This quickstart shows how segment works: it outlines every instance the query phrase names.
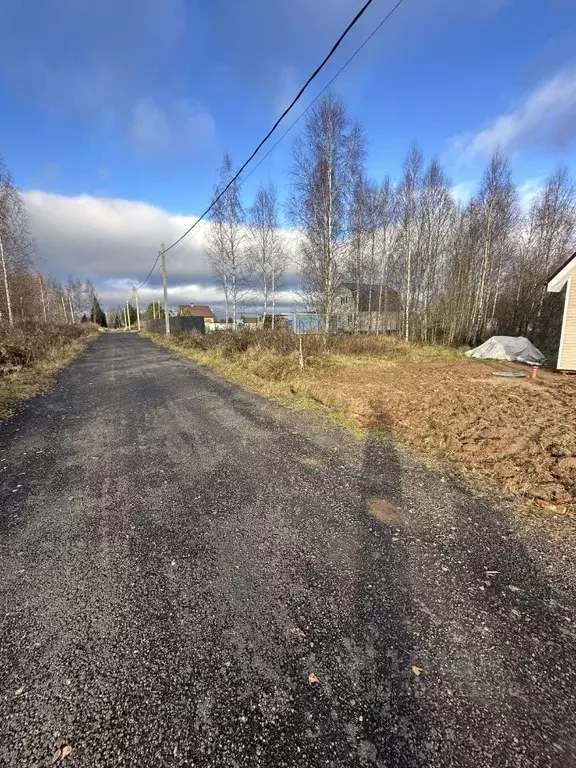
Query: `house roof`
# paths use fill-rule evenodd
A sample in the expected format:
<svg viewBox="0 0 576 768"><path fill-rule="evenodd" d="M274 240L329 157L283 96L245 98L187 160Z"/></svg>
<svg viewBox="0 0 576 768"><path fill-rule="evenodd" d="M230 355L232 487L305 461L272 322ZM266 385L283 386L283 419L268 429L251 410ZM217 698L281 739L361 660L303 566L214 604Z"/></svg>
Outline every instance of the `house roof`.
<svg viewBox="0 0 576 768"><path fill-rule="evenodd" d="M244 316L243 315L242 320L244 324L257 324L260 322L260 318L255 316Z"/></svg>
<svg viewBox="0 0 576 768"><path fill-rule="evenodd" d="M206 318L210 317L214 318L214 313L209 306L205 305L181 305L178 310L181 312L185 311L189 316L202 317Z"/></svg>
<svg viewBox="0 0 576 768"><path fill-rule="evenodd" d="M370 286L370 284L360 283L359 311L369 311L369 306L372 311L377 311L379 303L381 286L377 284ZM382 305L386 304L387 311L393 312L397 312L401 310L400 297L398 291L382 287ZM341 285L351 291L355 297L358 284L352 282L346 282Z"/></svg>
<svg viewBox="0 0 576 768"><path fill-rule="evenodd" d="M570 276L571 272L576 269L576 253L574 253L548 278L547 285L547 292L557 292L561 291Z"/></svg>

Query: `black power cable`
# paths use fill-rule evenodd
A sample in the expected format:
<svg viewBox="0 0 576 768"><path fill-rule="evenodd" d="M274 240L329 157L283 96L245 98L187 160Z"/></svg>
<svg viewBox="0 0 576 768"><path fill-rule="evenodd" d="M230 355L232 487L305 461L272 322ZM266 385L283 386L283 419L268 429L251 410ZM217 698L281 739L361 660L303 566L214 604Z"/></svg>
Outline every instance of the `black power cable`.
<svg viewBox="0 0 576 768"><path fill-rule="evenodd" d="M278 139L240 182L239 187L241 187L252 175L283 140L288 134L300 121L304 116L329 88L340 75L368 43L404 1L405 0L399 0L388 13L350 56L346 61L308 105L292 123L288 127ZM184 237L192 231L202 219L200 218L195 222L183 236ZM183 239L181 238L172 245L175 245Z"/></svg>
<svg viewBox="0 0 576 768"><path fill-rule="evenodd" d="M214 206L238 178L242 172L277 128L286 115L289 113L311 83L316 78L323 68L334 54L346 36L359 20L374 0L367 0L339 37L321 63L315 70L302 87L290 104L284 111L237 172L233 177L194 224L179 238L167 248L165 249L165 253L179 243L211 210Z"/></svg>
<svg viewBox="0 0 576 768"><path fill-rule="evenodd" d="M188 229L163 252L166 253L180 243L208 214L219 200L239 177L264 144L274 132L284 118L291 110L311 83L317 76L335 52L351 29L358 21L374 0L368 0L358 12L345 29L322 62L311 75L293 100L229 182L214 199L210 205ZM246 181L317 101L392 15L405 0L399 0L353 53L306 108L253 168L241 183ZM160 255L159 253L152 267L145 280L137 287L141 288L149 279L157 265Z"/></svg>

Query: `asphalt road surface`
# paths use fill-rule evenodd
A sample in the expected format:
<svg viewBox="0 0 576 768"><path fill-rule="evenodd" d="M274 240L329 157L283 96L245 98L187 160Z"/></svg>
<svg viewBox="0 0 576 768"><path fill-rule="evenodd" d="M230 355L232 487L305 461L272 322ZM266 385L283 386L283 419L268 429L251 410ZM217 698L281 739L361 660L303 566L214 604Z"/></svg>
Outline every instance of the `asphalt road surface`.
<svg viewBox="0 0 576 768"><path fill-rule="evenodd" d="M58 378L52 393L33 400L19 416L0 427L0 765L23 767L60 765L90 768L168 766L283 767L346 766L496 768L576 765L576 630L571 571L553 549L515 527L509 516L441 475L370 439L361 445L341 431L252 396L132 334L106 334Z"/></svg>

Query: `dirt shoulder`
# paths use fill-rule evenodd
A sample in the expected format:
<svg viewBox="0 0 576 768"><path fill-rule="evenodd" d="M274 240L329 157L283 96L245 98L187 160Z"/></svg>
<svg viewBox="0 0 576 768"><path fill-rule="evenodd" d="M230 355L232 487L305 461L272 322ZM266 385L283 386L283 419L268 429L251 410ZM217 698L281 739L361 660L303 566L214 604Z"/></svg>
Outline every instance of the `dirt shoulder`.
<svg viewBox="0 0 576 768"><path fill-rule="evenodd" d="M550 506L551 512L576 511L576 377L540 371L537 378L503 378L492 375L498 370L516 370L526 373L527 367L481 361L470 361L458 354L452 354L453 359L438 359L438 347L431 347L427 360L426 348L407 349L404 356L397 350L392 358L336 353L306 355L306 368L299 369L297 351L287 354L254 344L237 353L214 346L199 348L183 335L166 340L164 336L153 336L156 342L209 367L240 385L295 407L315 407L335 415L357 430L386 433L434 459L443 461L516 497Z"/></svg>
<svg viewBox="0 0 576 768"><path fill-rule="evenodd" d="M13 328L0 328L0 419L5 419L12 415L19 404L35 395L49 390L54 375L79 355L90 341L98 336L98 330L92 324L64 325L51 325L29 323Z"/></svg>

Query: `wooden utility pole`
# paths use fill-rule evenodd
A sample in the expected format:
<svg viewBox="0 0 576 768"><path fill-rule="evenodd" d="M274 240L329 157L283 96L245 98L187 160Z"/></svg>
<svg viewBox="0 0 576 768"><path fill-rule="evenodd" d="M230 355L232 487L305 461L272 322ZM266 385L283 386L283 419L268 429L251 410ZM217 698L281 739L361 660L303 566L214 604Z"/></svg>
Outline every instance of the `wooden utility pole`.
<svg viewBox="0 0 576 768"><path fill-rule="evenodd" d="M68 324L68 318L67 314L65 301L64 296L64 294L61 294L61 300L63 309L64 317L64 322Z"/></svg>
<svg viewBox="0 0 576 768"><path fill-rule="evenodd" d="M12 309L10 296L8 280L6 264L3 247L2 238L0 234L0 256L2 264L5 291L7 307L9 325L13 326L14 322L13 321Z"/></svg>
<svg viewBox="0 0 576 768"><path fill-rule="evenodd" d="M139 305L138 292L135 286L133 286L133 296L135 300L136 309L137 315L137 330L140 331L141 329L140 316Z"/></svg>
<svg viewBox="0 0 576 768"><path fill-rule="evenodd" d="M130 330L131 328L131 318L129 308L129 302L130 301L126 300L126 311L127 325L127 329Z"/></svg>
<svg viewBox="0 0 576 768"><path fill-rule="evenodd" d="M72 301L70 293L69 292L68 297L70 309L71 321L73 325L75 322L74 314L73 309Z"/></svg>
<svg viewBox="0 0 576 768"><path fill-rule="evenodd" d="M165 331L166 335L170 335L170 320L168 312L168 298L167 287L166 266L166 262L164 248L164 243L161 246L161 264L162 272L163 294L164 300L165 322Z"/></svg>

